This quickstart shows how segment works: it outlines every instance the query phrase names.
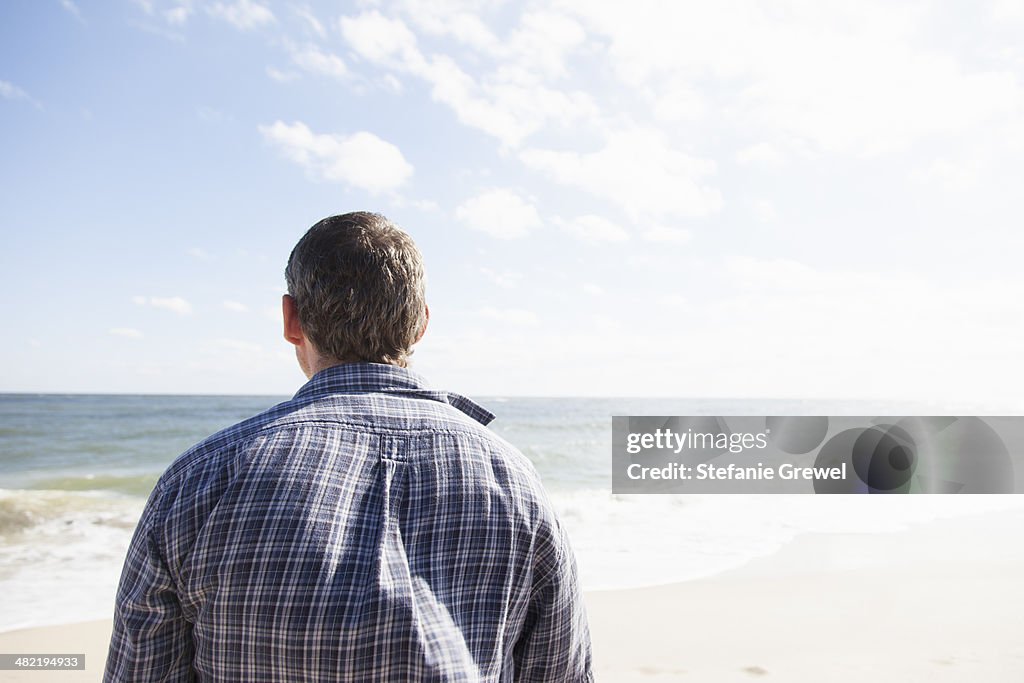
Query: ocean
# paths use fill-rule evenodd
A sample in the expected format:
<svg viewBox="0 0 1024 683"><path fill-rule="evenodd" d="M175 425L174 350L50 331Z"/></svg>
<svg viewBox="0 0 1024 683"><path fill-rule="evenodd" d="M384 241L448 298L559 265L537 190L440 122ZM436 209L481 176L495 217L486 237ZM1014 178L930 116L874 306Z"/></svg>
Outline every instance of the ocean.
<svg viewBox="0 0 1024 683"><path fill-rule="evenodd" d="M711 576L773 552L803 532L887 533L933 519L1021 505L1024 496L611 495L611 415L877 415L946 414L941 406L874 402L604 398L519 398L481 397L477 400L498 415L491 427L532 459L573 541L585 590L654 585ZM287 397L249 396L61 395L0 394L0 630L109 617L125 551L145 501L159 475L177 455L207 435L272 406Z"/></svg>

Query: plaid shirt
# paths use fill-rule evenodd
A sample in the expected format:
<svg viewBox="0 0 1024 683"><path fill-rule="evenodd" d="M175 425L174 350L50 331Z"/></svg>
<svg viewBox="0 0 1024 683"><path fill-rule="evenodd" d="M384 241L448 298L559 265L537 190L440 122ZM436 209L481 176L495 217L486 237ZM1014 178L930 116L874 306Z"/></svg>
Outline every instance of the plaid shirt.
<svg viewBox="0 0 1024 683"><path fill-rule="evenodd" d="M113 633L105 673L105 681L349 681L361 683L415 681L592 681L589 636L572 550L530 461L484 426L494 416L462 396L429 390L416 374L390 365L355 363L323 369L288 401L212 436L178 457L161 477L147 503L129 549L118 589Z"/></svg>

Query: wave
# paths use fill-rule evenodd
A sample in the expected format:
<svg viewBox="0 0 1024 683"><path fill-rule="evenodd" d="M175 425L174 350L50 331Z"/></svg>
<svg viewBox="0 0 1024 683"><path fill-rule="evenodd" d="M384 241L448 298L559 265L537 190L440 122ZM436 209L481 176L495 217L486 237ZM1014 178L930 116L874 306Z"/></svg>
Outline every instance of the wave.
<svg viewBox="0 0 1024 683"><path fill-rule="evenodd" d="M606 489L553 490L550 497L571 539L577 556L580 578L585 590L615 589L664 584L703 578L735 569L759 557L773 554L799 535L807 533L885 533L902 531L933 520L1024 507L1020 496L832 496L765 494L733 495L613 495Z"/></svg>
<svg viewBox="0 0 1024 683"><path fill-rule="evenodd" d="M91 491L17 490L0 490L0 589L5 597L3 610L0 614L0 631L44 624L109 617L119 573L129 542L145 501L139 497Z"/></svg>
<svg viewBox="0 0 1024 683"><path fill-rule="evenodd" d="M159 476L158 472L143 474L122 475L112 474L92 474L72 475L40 479L32 482L30 489L74 491L108 491L138 496L147 497L154 487Z"/></svg>
<svg viewBox="0 0 1024 683"><path fill-rule="evenodd" d="M46 536L52 538L64 535L74 535L85 526L106 526L122 530L134 528L145 500L136 496L107 495L91 491L19 490L0 489L0 536L9 544L18 542L18 535L27 535L35 539L42 528ZM0 549L0 561L4 556L6 546Z"/></svg>

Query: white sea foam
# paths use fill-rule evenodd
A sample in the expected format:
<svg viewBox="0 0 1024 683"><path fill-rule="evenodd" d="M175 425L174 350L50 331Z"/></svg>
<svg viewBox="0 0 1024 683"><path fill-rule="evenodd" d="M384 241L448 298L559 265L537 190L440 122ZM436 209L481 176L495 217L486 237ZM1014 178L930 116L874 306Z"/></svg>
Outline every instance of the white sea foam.
<svg viewBox="0 0 1024 683"><path fill-rule="evenodd" d="M738 567L755 558L771 554L803 532L883 533L900 531L934 519L1024 507L1024 496L820 496L798 495L611 495L607 490L553 491L551 498L570 535L577 555L581 581L586 590L637 587L703 578ZM0 614L0 631L33 626L109 617L124 556L143 504L142 498L92 492L0 490L0 511L9 524L0 533L0 586L4 607ZM845 558L852 568L858 558Z"/></svg>
<svg viewBox="0 0 1024 683"><path fill-rule="evenodd" d="M64 623L108 616L112 613L116 584L127 546L143 505L143 499L90 492L0 490L0 508L19 522L0 530L0 591L3 595L4 608L0 613L0 631L54 623Z"/></svg>
<svg viewBox="0 0 1024 683"><path fill-rule="evenodd" d="M570 534L577 556L581 581L586 590L624 588L662 584L702 578L742 566L753 559L773 553L801 533L886 533L902 531L932 520L1024 507L1023 496L839 496L779 495L612 495L606 490L556 491L551 498ZM849 569L854 567L858 558L844 558Z"/></svg>

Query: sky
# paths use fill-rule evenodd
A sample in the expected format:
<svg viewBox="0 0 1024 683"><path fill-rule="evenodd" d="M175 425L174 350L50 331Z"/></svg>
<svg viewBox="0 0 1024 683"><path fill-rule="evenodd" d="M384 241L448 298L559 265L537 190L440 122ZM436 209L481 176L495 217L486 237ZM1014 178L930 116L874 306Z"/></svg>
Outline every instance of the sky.
<svg viewBox="0 0 1024 683"><path fill-rule="evenodd" d="M468 0L326 3L257 0L13 0L0 6L0 293L5 323L0 342L0 392L291 394L305 381L281 332L280 303L286 257L306 229L322 217L353 210L379 210L412 234L425 256L432 318L412 366L438 386L473 395L636 396L920 400L1023 408L1024 226L1024 2L823 2L819 0L676 2L570 0L520 3Z"/></svg>

